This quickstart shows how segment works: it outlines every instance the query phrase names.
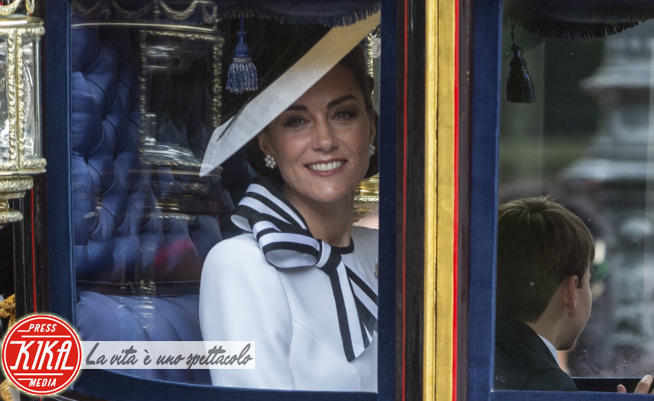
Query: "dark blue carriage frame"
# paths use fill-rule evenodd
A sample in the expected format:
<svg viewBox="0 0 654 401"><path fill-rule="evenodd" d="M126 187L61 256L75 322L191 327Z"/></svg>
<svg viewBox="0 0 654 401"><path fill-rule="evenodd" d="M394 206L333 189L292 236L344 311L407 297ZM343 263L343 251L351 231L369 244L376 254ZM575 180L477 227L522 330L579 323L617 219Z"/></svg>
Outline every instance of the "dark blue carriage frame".
<svg viewBox="0 0 654 401"><path fill-rule="evenodd" d="M498 179L499 118L502 11L501 0L477 0L471 2L472 12L471 46L470 173L469 211L469 235L469 276L467 379L466 398L473 401L590 400L605 400L626 397L615 393L506 391L492 391L494 320L494 301L495 278L495 241ZM70 209L70 45L70 4L68 0L50 0L44 2L46 30L45 41L45 119L44 130L48 160L48 210L50 289L50 310L70 321L75 321L75 283L72 265L72 238ZM395 264L395 235L396 187L394 182L382 179L380 191L384 194L379 210L383 217L380 229L380 319L379 394L269 391L245 390L181 384L143 379L102 371L88 371L83 373L73 386L74 392L109 399L131 400L154 399L252 400L393 400L395 392L395 279L391 269L382 268ZM382 56L382 81L380 135L380 159L387 161L380 166L381 177L395 177L397 143L394 129L397 125L397 42L398 29L394 0L383 0L382 5L383 43Z"/></svg>
<svg viewBox="0 0 654 401"><path fill-rule="evenodd" d="M477 0L472 2L471 64L470 68L471 78L470 177L469 244L476 244L470 247L469 258L469 304L467 376L467 399L477 401L532 401L569 400L582 401L589 400L639 399L648 395L625 395L609 392L591 392L493 391L494 322L496 250L496 236L498 192L499 131L502 51L501 47L502 29L502 0ZM584 385L588 388L600 388L611 391L617 381L609 379L586 379Z"/></svg>
<svg viewBox="0 0 654 401"><path fill-rule="evenodd" d="M76 283L73 271L71 215L70 77L70 49L71 5L69 0L50 0L43 2L46 28L44 63L44 134L46 143L48 167L47 175L49 258L50 311L71 322L75 322ZM350 400L354 401L393 400L395 391L395 278L392 269L380 269L380 311L379 328L381 340L379 346L379 394L361 393L250 390L184 384L144 379L101 370L83 371L70 389L75 394L114 400L170 399L235 400L243 401L252 400ZM395 42L397 26L394 10L394 1L382 1L382 8L391 12L382 13L383 35L390 40L382 40L382 81L390 83L382 85L380 133L380 159L391 161L380 165L380 176L395 177L396 135L392 127L397 126L397 89L395 83L397 72L396 60L397 46ZM380 190L384 195L379 212L386 217L381 220L379 266L393 266L395 262L395 205L396 191L394 182L382 181Z"/></svg>

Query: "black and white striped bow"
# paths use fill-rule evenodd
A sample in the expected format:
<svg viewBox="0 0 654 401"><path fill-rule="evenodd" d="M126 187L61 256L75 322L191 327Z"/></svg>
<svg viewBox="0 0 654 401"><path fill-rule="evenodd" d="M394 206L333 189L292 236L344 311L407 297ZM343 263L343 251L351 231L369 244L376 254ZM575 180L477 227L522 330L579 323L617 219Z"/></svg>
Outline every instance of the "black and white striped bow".
<svg viewBox="0 0 654 401"><path fill-rule="evenodd" d="M377 295L374 289L366 283L366 279L358 272L347 267L342 261L341 254L324 241L313 238L303 218L297 210L282 197L278 190L264 180L258 180L249 185L244 197L232 215L232 220L239 228L253 233L268 262L279 270L315 266L328 275L331 283L345 356L349 362L359 356L372 341L373 334L377 329Z"/></svg>

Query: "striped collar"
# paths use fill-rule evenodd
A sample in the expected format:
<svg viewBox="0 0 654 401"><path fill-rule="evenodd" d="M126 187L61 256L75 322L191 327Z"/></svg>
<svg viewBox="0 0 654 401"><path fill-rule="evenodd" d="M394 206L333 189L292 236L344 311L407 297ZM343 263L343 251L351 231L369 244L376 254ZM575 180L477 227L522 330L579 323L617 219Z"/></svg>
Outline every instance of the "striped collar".
<svg viewBox="0 0 654 401"><path fill-rule="evenodd" d="M304 219L294 206L285 200L279 189L267 180L257 179L248 188L245 195L232 215L232 220L236 226L253 234L267 261L279 270L313 267L320 269L329 277L333 294L344 352L347 360L351 361L360 355L372 342L373 333L377 330L377 293L364 276L355 269L351 269L343 263L341 254L353 251L353 245L344 248L332 247L327 243L312 236Z"/></svg>

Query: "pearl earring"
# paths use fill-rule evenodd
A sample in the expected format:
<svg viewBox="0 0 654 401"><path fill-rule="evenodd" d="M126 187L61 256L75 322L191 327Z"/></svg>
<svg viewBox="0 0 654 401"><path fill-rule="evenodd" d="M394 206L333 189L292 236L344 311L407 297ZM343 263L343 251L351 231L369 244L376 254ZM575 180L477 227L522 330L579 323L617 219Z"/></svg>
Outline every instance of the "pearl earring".
<svg viewBox="0 0 654 401"><path fill-rule="evenodd" d="M376 149L374 144L370 144L369 147L369 156L372 157L375 153Z"/></svg>
<svg viewBox="0 0 654 401"><path fill-rule="evenodd" d="M270 169L275 169L277 164L273 156L271 155L265 155L264 160L265 166Z"/></svg>

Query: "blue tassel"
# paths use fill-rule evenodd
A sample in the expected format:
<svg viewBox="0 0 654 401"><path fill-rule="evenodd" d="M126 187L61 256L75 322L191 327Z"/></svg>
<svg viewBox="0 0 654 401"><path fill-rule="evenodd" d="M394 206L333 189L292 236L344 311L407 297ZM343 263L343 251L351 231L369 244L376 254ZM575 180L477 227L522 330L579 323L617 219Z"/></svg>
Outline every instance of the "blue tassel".
<svg viewBox="0 0 654 401"><path fill-rule="evenodd" d="M511 36L513 43L511 47L513 55L510 61L510 68L507 80L507 85L506 89L507 93L507 101L514 103L535 103L535 98L534 87L530 76L527 70L525 61L520 53L520 49L515 42L514 28L512 28Z"/></svg>
<svg viewBox="0 0 654 401"><path fill-rule="evenodd" d="M246 32L244 28L244 24L243 17L241 17L241 27L237 34L239 38L238 44L236 45L234 57L228 68L227 76L226 89L233 93L240 94L246 92L256 91L258 88L258 79L256 67L250 58L248 47L244 40Z"/></svg>

